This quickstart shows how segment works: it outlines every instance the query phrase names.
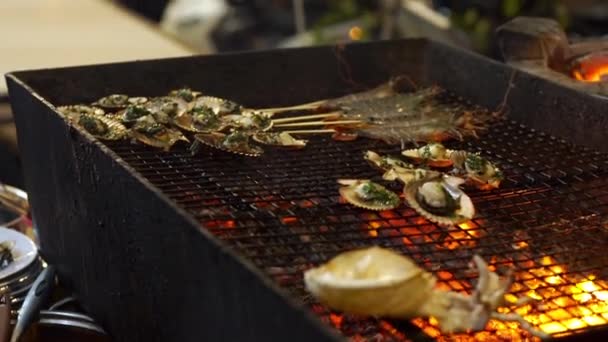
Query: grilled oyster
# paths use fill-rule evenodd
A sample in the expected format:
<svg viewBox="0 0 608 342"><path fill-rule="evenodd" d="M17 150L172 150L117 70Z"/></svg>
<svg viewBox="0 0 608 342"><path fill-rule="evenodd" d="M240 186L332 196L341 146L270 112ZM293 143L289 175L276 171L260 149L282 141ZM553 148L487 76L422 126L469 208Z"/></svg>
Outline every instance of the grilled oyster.
<svg viewBox="0 0 608 342"><path fill-rule="evenodd" d="M444 225L452 225L461 223L469 220L473 218L475 211L473 204L469 196L464 193L459 187L465 180L451 176L440 176L433 178L426 178L421 180L408 183L405 187L404 192L405 198L409 205L413 208L420 214L433 222Z"/></svg>
<svg viewBox="0 0 608 342"><path fill-rule="evenodd" d="M281 133L273 132L260 132L253 134L252 139L257 142L261 144L293 148L304 148L308 141L296 139L287 132L279 132Z"/></svg>
<svg viewBox="0 0 608 342"><path fill-rule="evenodd" d="M198 149L198 142L216 149L246 156L257 157L265 152L260 148L249 144L250 134L242 131L237 130L230 133L231 134L226 134L218 132L204 133L199 133L194 136L196 140L194 145L190 148L194 154Z"/></svg>
<svg viewBox="0 0 608 342"><path fill-rule="evenodd" d="M262 113L249 113L245 114L230 114L222 116L222 120L228 125L233 128L244 131L266 131L272 128L273 122L270 117Z"/></svg>
<svg viewBox="0 0 608 342"><path fill-rule="evenodd" d="M165 123L169 123L173 118L182 114L188 110L188 103L181 98L164 96L165 97L160 97L154 98L147 102L144 107L150 111L155 117L158 122Z"/></svg>
<svg viewBox="0 0 608 342"><path fill-rule="evenodd" d="M128 131L124 125L119 122L104 116L86 114L82 114L74 121L92 135L103 140L119 140L127 137Z"/></svg>
<svg viewBox="0 0 608 342"><path fill-rule="evenodd" d="M229 126L225 122L208 107L202 106L198 106L174 118L174 124L187 131L203 133L206 132L222 131Z"/></svg>
<svg viewBox="0 0 608 342"><path fill-rule="evenodd" d="M442 168L449 167L453 165L453 161L450 159L450 155L453 151L445 148L442 144L438 143L431 143L416 149L411 149L402 151L402 155L407 157L416 163L422 163L434 167Z"/></svg>
<svg viewBox="0 0 608 342"><path fill-rule="evenodd" d="M366 151L364 155L364 159L368 161L371 165L383 171L388 171L392 169L399 171L405 171L409 170L414 169L414 166L399 159L391 156L382 156L372 151Z"/></svg>
<svg viewBox="0 0 608 342"><path fill-rule="evenodd" d="M139 105L130 105L122 111L118 115L123 123L127 124L131 124L136 122L140 118L153 115L152 113L147 107Z"/></svg>
<svg viewBox="0 0 608 342"><path fill-rule="evenodd" d="M482 190L491 190L499 187L504 177L499 168L489 161L481 156L477 153L472 153L464 151L457 151L452 153L451 158L454 162L455 167L463 171L466 177L467 182Z"/></svg>
<svg viewBox="0 0 608 342"><path fill-rule="evenodd" d="M67 106L63 106L57 107L57 111L69 119L73 119L77 120L80 115L83 114L102 116L106 113L103 109L85 105L69 105Z"/></svg>
<svg viewBox="0 0 608 342"><path fill-rule="evenodd" d="M147 145L164 149L165 150L169 150L176 142L180 140L188 142L189 140L185 137L184 137L180 131L169 128L155 121L151 114L137 119L131 130L133 138Z"/></svg>
<svg viewBox="0 0 608 342"><path fill-rule="evenodd" d="M350 180L342 179L337 181L338 183L345 186L340 187L339 192L344 199L351 204L365 209L382 211L393 209L399 206L400 202L399 196L384 187L369 180Z"/></svg>
<svg viewBox="0 0 608 342"><path fill-rule="evenodd" d="M201 95L201 92L195 91L189 88L180 88L182 89L178 89L170 91L168 95L171 97L173 97L181 99L187 102L190 102Z"/></svg>
<svg viewBox="0 0 608 342"><path fill-rule="evenodd" d="M395 168L391 168L382 175L382 179L390 181L399 180L405 185L406 185L412 182L433 177L438 177L442 174L440 172L426 169L418 168L405 169Z"/></svg>
<svg viewBox="0 0 608 342"><path fill-rule="evenodd" d="M123 109L130 105L140 105L147 102L147 98L143 97L134 97L132 98L127 95L123 94L113 94L99 99L92 105L108 110L116 110Z"/></svg>
<svg viewBox="0 0 608 342"><path fill-rule="evenodd" d="M216 97L210 96L201 96L192 101L192 107L197 107L204 106L212 109L215 114L220 115L236 114L240 114L242 107L238 104L232 101Z"/></svg>

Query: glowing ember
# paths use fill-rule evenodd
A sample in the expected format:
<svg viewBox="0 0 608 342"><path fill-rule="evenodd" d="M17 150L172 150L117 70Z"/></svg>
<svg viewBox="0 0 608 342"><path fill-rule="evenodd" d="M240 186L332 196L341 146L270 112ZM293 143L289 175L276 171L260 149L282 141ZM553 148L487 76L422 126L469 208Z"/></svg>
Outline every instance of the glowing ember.
<svg viewBox="0 0 608 342"><path fill-rule="evenodd" d="M596 279L595 275L587 275L585 279L579 275L568 274L565 266L557 264L556 260L548 255L539 259L537 263L532 262L525 265L527 269L520 271L517 275L517 280L511 289L512 293L505 296L507 300L513 300L518 296L525 295L539 300L539 304L529 305L516 309L525 319L537 328L547 333L561 336L570 334L577 330L600 325L608 324L608 282ZM435 319L428 320L418 319L413 320L414 324L423 329L425 333L442 341L486 340L484 341L507 340L519 341L533 339L527 333L520 329L517 323L507 322L490 321L485 331L469 335L447 336L442 336ZM452 290L461 291L454 283L467 283L452 279L454 275L449 272L442 270L437 276L439 280L438 286L444 288L447 284ZM499 312L508 313L509 309L500 309Z"/></svg>
<svg viewBox="0 0 608 342"><path fill-rule="evenodd" d="M600 82L606 80L608 77L608 52L601 52L588 55L577 60L572 70L572 74L577 80L589 82Z"/></svg>

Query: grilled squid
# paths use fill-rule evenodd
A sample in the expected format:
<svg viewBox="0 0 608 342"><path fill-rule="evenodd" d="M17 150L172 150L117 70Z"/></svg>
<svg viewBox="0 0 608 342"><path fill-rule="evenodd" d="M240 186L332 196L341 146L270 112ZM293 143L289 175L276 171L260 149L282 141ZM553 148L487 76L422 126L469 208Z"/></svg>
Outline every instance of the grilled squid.
<svg viewBox="0 0 608 342"><path fill-rule="evenodd" d="M399 206L401 202L399 196L386 188L369 180L347 180L343 179L338 181L339 184L343 185L339 190L342 197L349 203L358 207L370 210L375 210L380 211L393 209Z"/></svg>
<svg viewBox="0 0 608 342"><path fill-rule="evenodd" d="M433 178L427 178L409 183L405 186L404 193L407 203L420 214L431 221L443 225L452 225L462 223L473 218L475 213L475 208L470 198L458 187L465 181L459 178L451 176L441 176Z"/></svg>
<svg viewBox="0 0 608 342"><path fill-rule="evenodd" d="M490 270L482 258L476 255L473 258L473 264L479 273L479 279L472 295L448 291L440 290L435 287L437 280L435 276L421 268L411 259L384 248L371 247L341 253L321 266L309 270L304 273L304 280L307 290L322 303L335 310L358 315L404 319L434 317L438 321L441 331L445 333L456 333L483 330L490 319L519 322L521 327L537 337L545 338L549 335L535 329L519 315L513 312L515 307L530 303L531 299L527 297L506 300L506 295L514 279L512 271L502 278ZM511 306L511 313L498 313L498 307Z"/></svg>
<svg viewBox="0 0 608 342"><path fill-rule="evenodd" d="M402 151L402 154L416 163L421 163L425 164L429 166L441 168L453 166L453 162L450 158L450 155L453 151L445 148L442 144L438 143L431 143L416 149L411 149Z"/></svg>

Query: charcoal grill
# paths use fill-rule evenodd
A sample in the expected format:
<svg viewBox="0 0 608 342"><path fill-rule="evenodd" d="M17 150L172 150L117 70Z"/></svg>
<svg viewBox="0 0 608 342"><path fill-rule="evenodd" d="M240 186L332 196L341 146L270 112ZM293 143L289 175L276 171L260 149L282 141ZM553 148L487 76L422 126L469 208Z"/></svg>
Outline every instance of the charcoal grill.
<svg viewBox="0 0 608 342"><path fill-rule="evenodd" d="M322 47L160 60L12 73L7 78L17 125L28 190L44 254L75 291L88 311L118 340L335 341L345 336L357 341L447 340L426 319L409 322L358 318L331 312L314 301L303 288L301 272L345 250L377 244L408 255L439 277L441 287L467 292L475 276L466 270L472 254L479 253L497 269L516 267L518 277L512 293L543 298L543 307L523 312L532 323L558 337L574 338L604 333L608 320L608 256L603 249L608 241L608 167L604 100L538 78L465 51L424 40L403 40L333 47ZM256 107L289 105L335 96L371 87L397 74L406 74L418 85L439 84L461 99L489 109L503 108L508 113L477 140L448 143L449 147L482 152L502 167L507 179L499 190L471 193L479 214L473 221L453 228L441 228L427 221L405 206L393 211L371 213L339 202L336 178L378 178L378 173L362 160L363 150L398 153L398 148L364 138L353 142L336 142L327 137L317 137L302 151L269 150L262 158L248 158L206 149L192 157L184 144L167 153L127 142L101 143L82 130L66 124L51 106L88 102L111 93L157 96L184 85ZM487 331L462 338L503 339L527 338L515 325L491 322Z"/></svg>

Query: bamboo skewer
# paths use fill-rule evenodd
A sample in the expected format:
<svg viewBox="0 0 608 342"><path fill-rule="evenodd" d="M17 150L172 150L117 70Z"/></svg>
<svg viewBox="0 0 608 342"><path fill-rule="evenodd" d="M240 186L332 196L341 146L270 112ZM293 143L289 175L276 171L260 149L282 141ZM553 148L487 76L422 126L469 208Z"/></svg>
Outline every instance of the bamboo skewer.
<svg viewBox="0 0 608 342"><path fill-rule="evenodd" d="M336 121L321 121L301 122L287 123L275 125L272 127L294 127L315 126L322 126L345 125L349 125L362 124L363 122L359 120L340 120Z"/></svg>
<svg viewBox="0 0 608 342"><path fill-rule="evenodd" d="M332 129L313 129L311 130L293 130L281 131L281 133L296 134L318 134L329 133L333 133L337 132L336 130Z"/></svg>
<svg viewBox="0 0 608 342"><path fill-rule="evenodd" d="M311 119L330 119L332 118L337 119L341 117L342 113L341 111L334 111L336 112L332 112L321 114L308 115L291 117L275 119L272 120L274 124L284 123L298 121L305 121Z"/></svg>
<svg viewBox="0 0 608 342"><path fill-rule="evenodd" d="M328 100L322 100L298 105L282 107L266 108L257 108L253 111L262 112L271 116L278 113L290 111L301 110L311 110L316 109Z"/></svg>

